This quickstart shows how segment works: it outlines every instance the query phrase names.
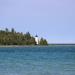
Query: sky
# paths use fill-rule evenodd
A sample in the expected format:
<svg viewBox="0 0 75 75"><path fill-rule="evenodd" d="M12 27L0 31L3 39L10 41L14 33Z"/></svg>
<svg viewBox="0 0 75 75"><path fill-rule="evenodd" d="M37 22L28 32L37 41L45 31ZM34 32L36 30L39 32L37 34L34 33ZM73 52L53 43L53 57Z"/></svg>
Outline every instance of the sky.
<svg viewBox="0 0 75 75"><path fill-rule="evenodd" d="M5 29L6 27L10 29L13 28L18 32L24 32L22 33L30 32L34 37L36 34L40 37L38 38L42 37L46 39L50 43L75 43L75 0L0 0L0 29Z"/></svg>

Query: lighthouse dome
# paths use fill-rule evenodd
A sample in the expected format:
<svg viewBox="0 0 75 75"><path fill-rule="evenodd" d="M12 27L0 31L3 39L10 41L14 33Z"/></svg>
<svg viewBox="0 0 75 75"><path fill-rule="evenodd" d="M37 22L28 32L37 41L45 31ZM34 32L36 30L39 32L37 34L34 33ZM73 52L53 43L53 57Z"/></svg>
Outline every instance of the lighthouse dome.
<svg viewBox="0 0 75 75"><path fill-rule="evenodd" d="M38 37L38 35L34 36L37 37Z"/></svg>

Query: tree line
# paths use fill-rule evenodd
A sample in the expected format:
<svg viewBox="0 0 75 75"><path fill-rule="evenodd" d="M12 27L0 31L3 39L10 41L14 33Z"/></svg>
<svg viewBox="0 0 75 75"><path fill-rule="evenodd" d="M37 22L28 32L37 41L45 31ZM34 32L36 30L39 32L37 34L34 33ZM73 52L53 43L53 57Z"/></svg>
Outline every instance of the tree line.
<svg viewBox="0 0 75 75"><path fill-rule="evenodd" d="M0 30L0 45L36 45L35 37L31 36L32 35L28 32L27 31L24 35L22 32L16 32L14 28L10 29L12 30L10 32L8 28L5 28L5 30ZM39 45L48 45L47 40L42 38L41 38L39 42Z"/></svg>

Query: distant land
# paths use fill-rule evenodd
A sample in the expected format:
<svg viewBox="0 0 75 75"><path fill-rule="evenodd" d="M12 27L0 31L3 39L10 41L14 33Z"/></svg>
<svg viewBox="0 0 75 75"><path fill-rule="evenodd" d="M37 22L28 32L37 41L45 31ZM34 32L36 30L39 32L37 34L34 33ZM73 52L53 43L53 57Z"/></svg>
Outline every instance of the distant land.
<svg viewBox="0 0 75 75"><path fill-rule="evenodd" d="M51 43L48 45L75 45L75 43Z"/></svg>
<svg viewBox="0 0 75 75"><path fill-rule="evenodd" d="M75 44L73 43L54 43L52 44L52 43L48 45L50 46L75 46Z"/></svg>
<svg viewBox="0 0 75 75"><path fill-rule="evenodd" d="M25 34L21 32L16 32L14 28L10 29L12 30L10 32L8 28L5 28L5 30L0 30L0 45L11 45L11 46L15 45L19 46L20 45L48 45L48 44L47 40L43 38L39 39L37 35L35 37L30 34L30 32L26 32Z"/></svg>

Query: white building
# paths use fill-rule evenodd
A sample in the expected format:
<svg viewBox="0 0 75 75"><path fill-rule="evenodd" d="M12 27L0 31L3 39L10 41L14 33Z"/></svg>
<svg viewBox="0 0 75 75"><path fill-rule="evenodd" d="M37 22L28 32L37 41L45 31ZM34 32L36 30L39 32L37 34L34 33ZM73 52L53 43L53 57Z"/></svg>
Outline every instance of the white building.
<svg viewBox="0 0 75 75"><path fill-rule="evenodd" d="M35 37L35 41L37 45L39 44L39 40L37 34Z"/></svg>

